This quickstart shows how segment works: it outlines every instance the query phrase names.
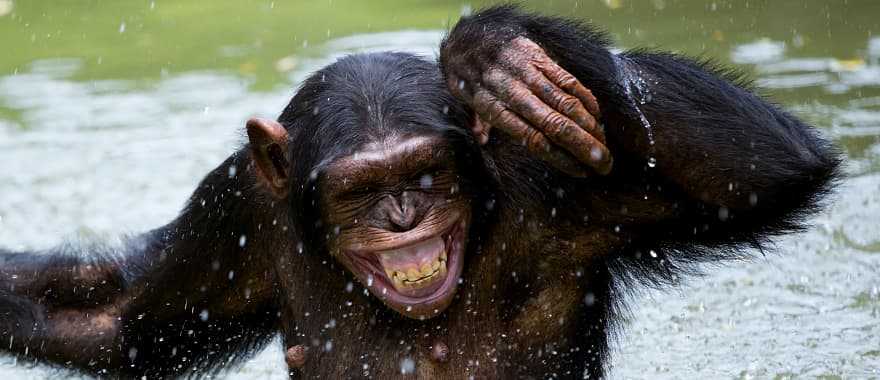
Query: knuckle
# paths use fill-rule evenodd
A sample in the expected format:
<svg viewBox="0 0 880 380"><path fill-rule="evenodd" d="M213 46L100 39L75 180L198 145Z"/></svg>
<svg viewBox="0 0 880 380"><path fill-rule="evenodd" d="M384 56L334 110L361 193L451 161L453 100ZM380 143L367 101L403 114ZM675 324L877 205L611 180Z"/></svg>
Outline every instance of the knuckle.
<svg viewBox="0 0 880 380"><path fill-rule="evenodd" d="M575 77L569 73L564 71L560 68L560 73L558 79L560 86L564 88L569 88L577 86L579 83Z"/></svg>
<svg viewBox="0 0 880 380"><path fill-rule="evenodd" d="M568 123L563 122L561 123L556 123L549 127L545 132L549 136L553 138L557 138L567 135L570 127Z"/></svg>
<svg viewBox="0 0 880 380"><path fill-rule="evenodd" d="M494 99L489 100L488 107L490 115L498 119L507 120L512 116L509 111L501 101L496 98L492 98Z"/></svg>
<svg viewBox="0 0 880 380"><path fill-rule="evenodd" d="M580 102L575 98L571 96L567 95L562 95L560 100L558 102L558 109L565 114L570 115L574 114L578 109Z"/></svg>
<svg viewBox="0 0 880 380"><path fill-rule="evenodd" d="M527 132L524 142L528 151L535 153L544 153L550 150L549 144L547 144L542 135L539 131L532 129Z"/></svg>
<svg viewBox="0 0 880 380"><path fill-rule="evenodd" d="M594 102L596 101L596 99L592 91L589 89L585 87L582 87L582 91L586 97L590 100Z"/></svg>
<svg viewBox="0 0 880 380"><path fill-rule="evenodd" d="M506 109L501 109L497 114L497 120L503 125L507 125L515 122L515 115L508 110Z"/></svg>
<svg viewBox="0 0 880 380"><path fill-rule="evenodd" d="M484 82L489 83L500 84L504 84L506 77L502 70L495 68L490 68L483 73L482 78Z"/></svg>
<svg viewBox="0 0 880 380"><path fill-rule="evenodd" d="M565 125L564 120L562 115L556 112L548 112L544 117L541 123L542 129L549 131L558 131L561 125Z"/></svg>
<svg viewBox="0 0 880 380"><path fill-rule="evenodd" d="M512 98L522 100L526 104L531 104L534 98L529 90L525 88L519 86L515 86L510 89L509 93Z"/></svg>

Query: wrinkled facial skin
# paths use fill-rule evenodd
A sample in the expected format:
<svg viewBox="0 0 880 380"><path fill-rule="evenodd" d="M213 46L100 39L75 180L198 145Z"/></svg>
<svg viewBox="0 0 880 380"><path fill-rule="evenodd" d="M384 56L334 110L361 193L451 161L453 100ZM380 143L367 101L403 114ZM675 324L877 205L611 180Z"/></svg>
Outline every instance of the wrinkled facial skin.
<svg viewBox="0 0 880 380"><path fill-rule="evenodd" d="M462 191L453 149L442 137L393 137L369 144L354 154L334 160L320 178L322 217L331 232L327 246L331 254L377 297L388 306L403 315L415 319L424 319L439 315L452 301L462 272L468 228L471 216L471 197Z"/></svg>

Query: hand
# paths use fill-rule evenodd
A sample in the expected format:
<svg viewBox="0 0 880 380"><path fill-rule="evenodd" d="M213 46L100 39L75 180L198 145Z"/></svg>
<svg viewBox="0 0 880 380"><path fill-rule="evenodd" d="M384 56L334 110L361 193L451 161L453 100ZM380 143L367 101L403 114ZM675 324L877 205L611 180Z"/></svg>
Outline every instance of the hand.
<svg viewBox="0 0 880 380"><path fill-rule="evenodd" d="M539 45L524 37L518 37L502 48L494 61L474 68L448 73L448 85L454 96L464 100L475 110L476 117L471 129L480 143L486 144L491 128L496 128L508 134L526 146L529 151L563 172L573 176L582 177L588 174L587 166L600 175L608 174L612 166L612 157L605 144L604 132L596 120L600 117L599 106L591 91L587 89L572 75L556 64Z"/></svg>

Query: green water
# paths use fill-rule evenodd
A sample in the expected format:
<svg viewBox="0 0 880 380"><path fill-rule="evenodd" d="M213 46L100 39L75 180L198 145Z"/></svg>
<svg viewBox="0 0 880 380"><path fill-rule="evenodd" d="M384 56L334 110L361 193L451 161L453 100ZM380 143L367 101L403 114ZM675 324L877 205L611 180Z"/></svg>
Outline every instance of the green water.
<svg viewBox="0 0 880 380"><path fill-rule="evenodd" d="M17 249L48 247L74 235L111 236L154 227L173 217L201 176L240 144L243 121L250 115L276 116L303 76L343 54L359 51L394 49L432 55L442 34L460 15L489 4L485 2L404 1L79 1L0 0L0 153L0 246ZM642 296L616 346L612 378L782 378L805 377L880 378L880 96L880 1L743 1L603 0L599 1L525 1L527 7L547 13L582 18L608 29L619 48L648 47L701 56L747 71L763 93L819 127L847 153L847 180L829 209L814 220L815 227L803 234L780 240L777 252L764 258L719 269L679 291ZM246 364L225 374L229 378L284 378L280 347L275 343ZM60 372L20 360L0 357L0 374L24 378L58 377Z"/></svg>

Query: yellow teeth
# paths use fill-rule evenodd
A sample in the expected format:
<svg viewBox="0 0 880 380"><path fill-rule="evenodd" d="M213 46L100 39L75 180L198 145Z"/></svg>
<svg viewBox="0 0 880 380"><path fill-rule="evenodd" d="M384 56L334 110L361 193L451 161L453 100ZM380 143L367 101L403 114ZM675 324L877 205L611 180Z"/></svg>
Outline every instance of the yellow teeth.
<svg viewBox="0 0 880 380"><path fill-rule="evenodd" d="M414 268L409 268L406 272L406 274L407 280L412 281L416 281L417 279L421 278L421 275L419 271Z"/></svg>
<svg viewBox="0 0 880 380"><path fill-rule="evenodd" d="M397 270L385 268L386 275L391 279L394 287L398 289L409 289L420 288L431 283L436 279L445 276L447 272L447 254L444 250L433 262L425 263L419 268L411 267L404 270Z"/></svg>

